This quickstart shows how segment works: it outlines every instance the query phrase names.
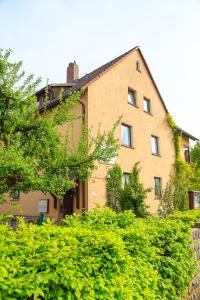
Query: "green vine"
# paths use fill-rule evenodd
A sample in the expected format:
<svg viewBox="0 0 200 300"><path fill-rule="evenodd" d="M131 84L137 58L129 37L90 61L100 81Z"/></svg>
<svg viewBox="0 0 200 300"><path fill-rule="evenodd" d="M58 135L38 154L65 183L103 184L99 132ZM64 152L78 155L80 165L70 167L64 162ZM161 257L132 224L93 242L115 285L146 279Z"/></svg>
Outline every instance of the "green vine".
<svg viewBox="0 0 200 300"><path fill-rule="evenodd" d="M176 176L180 176L179 175L186 166L187 168L186 164L182 158L181 154L182 142L182 138L180 129L177 126L175 122L172 118L170 114L167 114L167 119L168 123L172 130L173 134L173 138L175 150L175 166Z"/></svg>
<svg viewBox="0 0 200 300"><path fill-rule="evenodd" d="M183 159L181 154L182 144L182 137L180 129L176 125L171 116L168 113L167 118L168 123L172 130L175 152L175 172L174 176L170 176L170 179L164 191L161 203L161 209L163 214L167 213L172 210L178 210L182 211L188 209L188 191L190 190L191 186L193 171L192 166L186 163Z"/></svg>

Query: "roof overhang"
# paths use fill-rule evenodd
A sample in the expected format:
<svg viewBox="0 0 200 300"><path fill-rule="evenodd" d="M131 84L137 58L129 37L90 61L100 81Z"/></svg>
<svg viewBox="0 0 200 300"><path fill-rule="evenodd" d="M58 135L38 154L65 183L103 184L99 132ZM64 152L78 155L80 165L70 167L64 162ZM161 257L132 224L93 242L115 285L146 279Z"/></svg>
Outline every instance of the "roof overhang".
<svg viewBox="0 0 200 300"><path fill-rule="evenodd" d="M199 141L199 139L190 134L181 128L177 126L177 129L179 129L181 133L185 135L190 139L194 141Z"/></svg>

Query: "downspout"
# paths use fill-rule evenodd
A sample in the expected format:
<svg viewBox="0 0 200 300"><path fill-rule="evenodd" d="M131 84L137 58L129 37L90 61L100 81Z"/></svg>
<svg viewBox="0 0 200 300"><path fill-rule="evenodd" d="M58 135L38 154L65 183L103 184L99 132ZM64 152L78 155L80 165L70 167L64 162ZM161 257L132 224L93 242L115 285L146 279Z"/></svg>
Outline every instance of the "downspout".
<svg viewBox="0 0 200 300"><path fill-rule="evenodd" d="M81 104L82 108L82 126L85 122L85 105L80 99L79 102Z"/></svg>

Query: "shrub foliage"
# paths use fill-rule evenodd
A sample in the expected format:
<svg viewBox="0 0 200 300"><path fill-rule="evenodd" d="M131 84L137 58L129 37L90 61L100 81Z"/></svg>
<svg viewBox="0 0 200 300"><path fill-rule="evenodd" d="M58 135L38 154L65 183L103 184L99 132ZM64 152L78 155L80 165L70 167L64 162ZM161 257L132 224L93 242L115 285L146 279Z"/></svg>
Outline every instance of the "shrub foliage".
<svg viewBox="0 0 200 300"><path fill-rule="evenodd" d="M167 218L163 219L158 218L136 219L131 211L117 214L108 208L103 211L97 209L80 217L76 215L65 218L64 226L59 226L49 223L40 227L36 225L26 225L21 221L18 230L13 230L6 224L0 226L1 231L0 240L0 299L103 299L138 299L149 300L154 299L171 300L179 299L183 295L195 272L195 265L189 237L190 227L180 220Z"/></svg>
<svg viewBox="0 0 200 300"><path fill-rule="evenodd" d="M124 185L122 188L122 178L123 174L120 166L116 164L108 172L107 180L106 184L107 200L107 205L111 208L116 212L128 210L132 210L137 217L146 217L148 214L148 206L144 203L148 193L152 190L149 188L145 189L144 186L140 181L139 176L141 170L139 166L139 161L134 166L131 173L130 173L128 182L124 183Z"/></svg>
<svg viewBox="0 0 200 300"><path fill-rule="evenodd" d="M122 185L122 170L120 166L116 164L113 168L109 169L106 183L107 201L108 206L114 210L114 211L119 212L121 209L121 203Z"/></svg>
<svg viewBox="0 0 200 300"><path fill-rule="evenodd" d="M147 193L151 191L151 189L149 188L145 189L143 184L141 182L140 184L139 175L141 170L139 167L139 162L136 162L134 166L132 172L129 177L129 180L127 184L125 184L123 192L121 196L121 204L122 210L127 210L132 209L138 218L139 217L145 217L149 214L147 210L148 206L145 204L145 200L147 196Z"/></svg>
<svg viewBox="0 0 200 300"><path fill-rule="evenodd" d="M200 176L199 161L200 153L199 149L200 144L196 143L195 147L191 151L191 157L192 161L189 164L185 162L181 153L182 151L182 135L181 130L177 126L170 115L167 115L167 120L172 130L173 136L174 145L175 153L174 173L171 174L169 182L166 186L161 199L160 208L160 213L164 216L168 214L172 211L184 211L188 210L188 192L192 190L200 190Z"/></svg>

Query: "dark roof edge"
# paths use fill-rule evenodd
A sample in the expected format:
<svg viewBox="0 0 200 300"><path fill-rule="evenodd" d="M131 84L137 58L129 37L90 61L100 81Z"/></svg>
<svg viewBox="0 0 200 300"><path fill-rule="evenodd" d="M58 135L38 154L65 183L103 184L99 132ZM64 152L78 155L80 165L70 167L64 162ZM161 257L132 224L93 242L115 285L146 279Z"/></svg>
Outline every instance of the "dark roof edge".
<svg viewBox="0 0 200 300"><path fill-rule="evenodd" d="M83 88L88 87L88 85L92 83L95 79L96 80L102 75L109 70L118 63L129 54L134 51L138 50L140 54L151 79L158 95L161 101L166 112L167 113L169 113L164 101L161 95L153 77L145 59L141 51L139 46L136 46L123 54L114 59L84 76L77 81L77 85L75 82L74 86L70 89L64 94L64 98L67 98L70 93L80 89ZM48 107L52 107L54 106L58 103L57 99L54 99L51 104L50 102L47 106ZM87 77L89 78L87 80L86 76ZM86 78L85 80L83 79Z"/></svg>
<svg viewBox="0 0 200 300"><path fill-rule="evenodd" d="M139 46L136 46L123 54L114 59L100 67L88 74L89 75L95 71L101 68L103 69L102 71L86 83L85 86L86 87L90 84L100 76L111 69L111 68L117 64L128 55L133 52L133 51L138 50L143 60L148 73L151 79L161 101L163 105L166 112L167 113L169 113L165 103L157 86L151 72ZM104 68L105 66L105 70ZM75 86L76 88L76 85Z"/></svg>
<svg viewBox="0 0 200 300"><path fill-rule="evenodd" d="M138 46L138 51L139 51L142 58L144 62L146 68L148 72L153 83L158 94L165 109L166 113L169 113L165 103L157 86L151 72L145 59L142 53L142 52Z"/></svg>
<svg viewBox="0 0 200 300"><path fill-rule="evenodd" d="M101 76L106 72L110 70L114 66L117 64L129 54L138 49L139 49L139 46L134 46L136 47L132 48L126 52L115 58L96 69L88 74L87 74L88 76L92 73L98 70L99 70L95 77L91 78L91 80L84 86L86 87L95 80L99 78L99 76Z"/></svg>
<svg viewBox="0 0 200 300"><path fill-rule="evenodd" d="M36 93L36 95L44 90L49 87L73 87L74 85L75 84L60 83L53 83L49 84L43 87L37 91L36 91L35 95Z"/></svg>
<svg viewBox="0 0 200 300"><path fill-rule="evenodd" d="M192 140L195 141L199 141L199 139L190 134L181 128L177 126L177 130L178 128L181 132L183 134L187 136Z"/></svg>

